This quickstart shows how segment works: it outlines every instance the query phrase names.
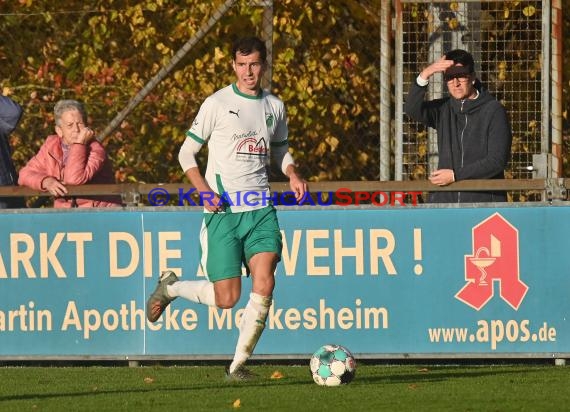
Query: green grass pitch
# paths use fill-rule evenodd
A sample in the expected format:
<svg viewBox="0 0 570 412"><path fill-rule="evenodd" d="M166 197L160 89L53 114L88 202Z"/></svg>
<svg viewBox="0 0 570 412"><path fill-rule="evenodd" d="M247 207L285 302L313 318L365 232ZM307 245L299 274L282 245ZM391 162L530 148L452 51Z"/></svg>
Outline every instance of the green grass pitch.
<svg viewBox="0 0 570 412"><path fill-rule="evenodd" d="M224 367L219 365L181 366L141 366L137 367L117 366L0 366L0 411L217 411L317 411L321 412L346 411L555 411L570 410L570 372L567 367L539 364L481 365L410 365L358 364L355 380L347 385L336 387L320 387L313 382L307 365L274 364L256 363L250 368L261 376L258 380L246 383L229 383L224 380Z"/></svg>

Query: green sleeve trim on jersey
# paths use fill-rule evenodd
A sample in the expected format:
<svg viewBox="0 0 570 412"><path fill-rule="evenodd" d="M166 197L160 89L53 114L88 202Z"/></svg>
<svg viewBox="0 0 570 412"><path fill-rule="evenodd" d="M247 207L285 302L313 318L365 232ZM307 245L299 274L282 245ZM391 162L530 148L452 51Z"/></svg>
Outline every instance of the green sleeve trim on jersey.
<svg viewBox="0 0 570 412"><path fill-rule="evenodd" d="M242 93L238 88L236 83L232 83L232 86L233 90L236 94L245 98L257 100L262 98L263 96L263 91L260 89L257 95L250 95Z"/></svg>
<svg viewBox="0 0 570 412"><path fill-rule="evenodd" d="M189 131L187 131L186 134L186 136L191 138L201 144L205 144L205 140L204 140L193 133Z"/></svg>
<svg viewBox="0 0 570 412"><path fill-rule="evenodd" d="M286 140L275 142L271 142L270 145L272 147L279 147L284 146L288 144L288 140L286 138Z"/></svg>

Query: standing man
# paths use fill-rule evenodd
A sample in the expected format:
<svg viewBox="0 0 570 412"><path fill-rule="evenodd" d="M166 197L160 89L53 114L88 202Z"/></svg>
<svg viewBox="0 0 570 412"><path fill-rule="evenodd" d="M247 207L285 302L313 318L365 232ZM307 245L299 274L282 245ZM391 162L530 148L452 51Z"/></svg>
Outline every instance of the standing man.
<svg viewBox="0 0 570 412"><path fill-rule="evenodd" d="M439 163L438 169L432 172L429 178L430 182L439 186L445 186L459 180L474 179L502 179L510 157L512 137L510 125L505 109L481 84L476 77L473 56L465 50L457 49L449 52L441 58L424 69L419 75L410 90L406 100L404 110L412 119L437 130ZM442 192L430 193L429 202L440 203L491 202L507 201L506 192L490 191ZM450 96L439 99L424 101L429 79L437 72L442 72Z"/></svg>
<svg viewBox="0 0 570 412"><path fill-rule="evenodd" d="M243 262L252 278L252 289L239 326L239 335L232 363L226 369L226 377L231 380L248 380L256 376L243 366L252 353L264 329L275 285L274 273L278 262L281 258L282 240L275 209L272 204L267 171L267 158L270 153L290 182L290 187L299 202L308 190L307 184L297 173L293 159L288 150L288 131L285 107L281 100L261 88L261 80L267 65L265 44L258 37L246 37L235 42L232 49L232 66L236 76L236 82L216 92L205 100L186 135L186 139L179 152L179 160L184 172L203 200L205 212L200 234L200 263L207 280L182 281L171 271L163 272L156 289L147 302L147 317L152 322L156 321L171 301L180 296L195 302L224 309L233 307L240 300ZM209 148L205 177L201 174L196 161L196 154L206 142Z"/></svg>
<svg viewBox="0 0 570 412"><path fill-rule="evenodd" d="M17 185L18 180L17 173L12 160L12 152L9 139L10 134L15 130L21 118L23 111L21 106L7 96L0 95L0 186L8 186ZM0 209L25 207L25 203L23 197L0 197Z"/></svg>

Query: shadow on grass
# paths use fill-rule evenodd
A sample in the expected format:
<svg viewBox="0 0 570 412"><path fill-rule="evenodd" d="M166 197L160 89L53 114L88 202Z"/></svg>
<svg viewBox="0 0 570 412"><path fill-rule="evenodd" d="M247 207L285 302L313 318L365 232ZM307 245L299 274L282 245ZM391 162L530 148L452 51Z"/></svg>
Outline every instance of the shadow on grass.
<svg viewBox="0 0 570 412"><path fill-rule="evenodd" d="M310 378L290 378L288 377L280 379L260 378L253 381L243 382L234 382L226 381L221 376L219 381L214 383L210 381L202 383L174 387L170 386L166 387L152 384L148 384L148 388L119 389L115 390L99 390L95 389L87 391L39 393L30 393L15 395L0 395L0 403L8 401L38 400L89 397L98 396L136 394L160 394L182 392L196 392L205 390L209 391L219 389L247 387L266 387L296 385L315 385Z"/></svg>
<svg viewBox="0 0 570 412"><path fill-rule="evenodd" d="M0 402L12 401L58 399L128 394L161 394L181 392L193 392L219 390L230 388L249 387L262 387L305 386L315 386L308 372L306 377L294 376L289 376L279 379L272 379L268 377L261 377L253 381L245 382L226 382L222 374L217 382L208 381L186 385L172 386L166 387L162 385L150 384L144 388L121 389L111 390L100 390L96 389L85 391L50 393L29 393L17 395L0 395ZM375 366L371 367L385 368L380 374L370 373L372 369L368 365L366 374L356 374L356 378L351 385L392 385L397 384L438 382L456 379L477 379L487 377L496 377L546 372L545 369L528 367L524 368L518 367L511 369L484 367L471 367L442 366L428 367L418 366L417 373L404 373L395 367ZM394 373L389 373L392 368Z"/></svg>
<svg viewBox="0 0 570 412"><path fill-rule="evenodd" d="M494 377L514 375L519 375L527 373L536 373L542 370L535 368L518 368L510 370L501 369L501 370L482 367L474 367L468 370L458 367L428 367L424 368L420 367L416 373L403 374L396 371L393 375L371 376L360 376L357 381L367 384L373 384L377 383L390 384L433 382L438 382L455 379L467 379L487 377Z"/></svg>

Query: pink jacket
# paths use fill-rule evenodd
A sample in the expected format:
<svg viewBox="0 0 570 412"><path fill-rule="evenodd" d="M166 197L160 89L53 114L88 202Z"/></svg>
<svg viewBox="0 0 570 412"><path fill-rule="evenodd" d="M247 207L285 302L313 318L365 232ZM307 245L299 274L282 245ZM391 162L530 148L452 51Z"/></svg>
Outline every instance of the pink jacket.
<svg viewBox="0 0 570 412"><path fill-rule="evenodd" d="M63 152L61 144L61 138L57 135L50 135L46 140L37 153L20 171L18 181L19 185L26 186L38 190L46 190L41 186L44 179L51 176L61 181L64 185L103 184L114 184L115 180L111 164L101 143L94 139L88 145L72 144L69 148L68 158L64 166L63 161ZM116 196L93 196L84 198L75 198L77 207L112 207L121 205L121 199ZM70 208L74 206L72 198L55 198L54 207L59 208Z"/></svg>

